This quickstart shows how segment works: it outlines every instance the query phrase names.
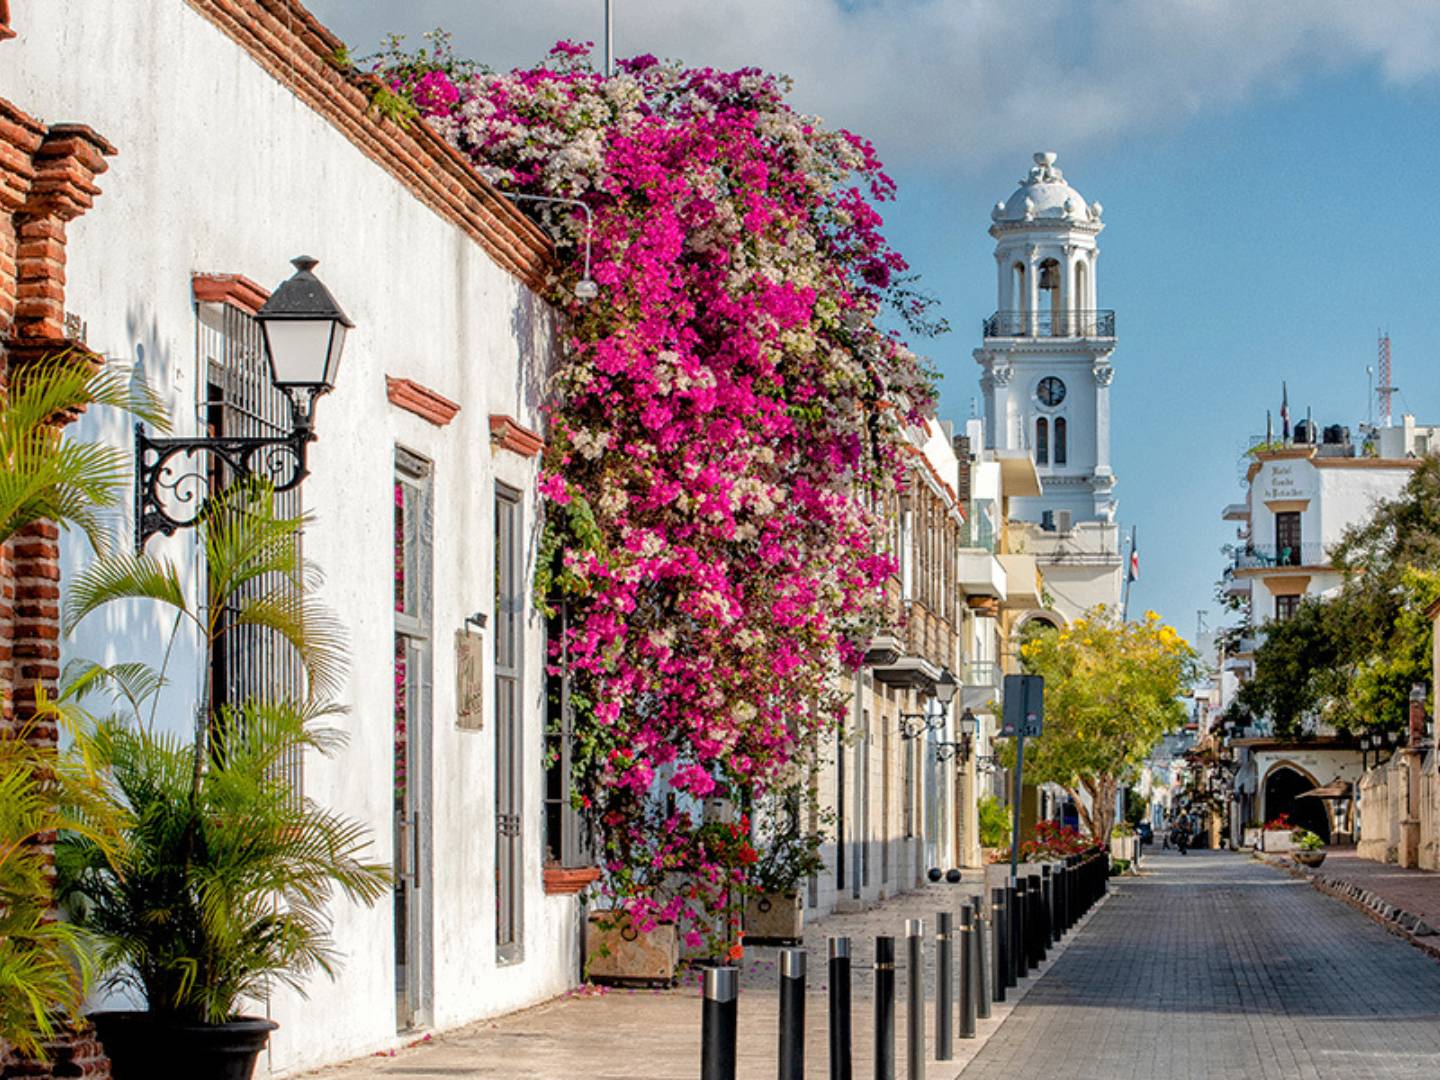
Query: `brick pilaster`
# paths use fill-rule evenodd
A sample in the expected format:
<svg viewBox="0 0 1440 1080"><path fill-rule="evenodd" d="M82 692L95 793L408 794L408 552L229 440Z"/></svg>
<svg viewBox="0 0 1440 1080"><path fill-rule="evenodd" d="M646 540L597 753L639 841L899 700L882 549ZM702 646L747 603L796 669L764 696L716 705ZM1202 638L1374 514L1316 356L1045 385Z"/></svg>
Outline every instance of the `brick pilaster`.
<svg viewBox="0 0 1440 1080"><path fill-rule="evenodd" d="M51 126L33 157L34 176L28 195L14 217L17 281L13 336L24 338L63 340L65 329L65 262L66 224L89 209L100 190L93 180L108 168L105 158L117 151L87 126L68 124Z"/></svg>

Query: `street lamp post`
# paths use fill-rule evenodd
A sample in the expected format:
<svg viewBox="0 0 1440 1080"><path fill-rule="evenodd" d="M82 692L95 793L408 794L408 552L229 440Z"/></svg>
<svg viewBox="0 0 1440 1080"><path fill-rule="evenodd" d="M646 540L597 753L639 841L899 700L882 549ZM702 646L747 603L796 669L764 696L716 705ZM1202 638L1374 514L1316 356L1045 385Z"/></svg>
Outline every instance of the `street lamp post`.
<svg viewBox="0 0 1440 1080"><path fill-rule="evenodd" d="M308 444L313 441L316 399L333 390L348 330L355 326L313 272L318 260L302 255L292 260L296 272L278 287L254 317L260 325L272 383L290 401L291 431L284 435L150 438L141 423L136 426L135 546L138 553L156 532L169 536L198 522L210 500L211 475L199 469L196 458L203 454L212 465L224 464L239 481L257 476L267 479L275 492L291 491L308 476Z"/></svg>

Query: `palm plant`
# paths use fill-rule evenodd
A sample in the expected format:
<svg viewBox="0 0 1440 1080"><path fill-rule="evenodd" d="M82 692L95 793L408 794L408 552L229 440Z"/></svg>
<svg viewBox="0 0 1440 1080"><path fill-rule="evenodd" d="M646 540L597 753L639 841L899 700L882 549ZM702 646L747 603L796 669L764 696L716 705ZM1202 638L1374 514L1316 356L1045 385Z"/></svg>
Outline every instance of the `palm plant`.
<svg viewBox="0 0 1440 1080"><path fill-rule="evenodd" d="M82 530L99 551L107 546L102 513L130 478L131 456L119 447L70 439L64 433L63 421L94 405L113 406L163 429L167 421L156 397L146 386L112 369L95 366L87 356L72 351L55 355L23 369L3 397L0 428L0 541L7 540L25 526L44 519Z"/></svg>
<svg viewBox="0 0 1440 1080"><path fill-rule="evenodd" d="M88 989L91 967L81 931L55 918L48 842L62 827L88 837L98 850L110 850L118 821L99 816L93 775L82 758L33 742L29 728L0 734L0 1064L10 1048L43 1061L43 1045L55 1032L57 1020L75 1014ZM129 456L119 448L72 440L63 435L64 421L93 405L114 406L163 428L166 420L155 398L144 386L93 364L86 355L61 353L12 374L11 384L0 393L0 544L34 522L47 520L81 529L98 549L106 544L102 515L128 478Z"/></svg>
<svg viewBox="0 0 1440 1080"><path fill-rule="evenodd" d="M276 980L298 988L315 970L333 974L335 957L326 908L336 890L369 905L384 895L390 879L385 866L365 860L369 830L295 795L281 766L305 750L328 752L341 743L339 732L320 726L344 669L342 639L332 618L312 599L316 576L300 557L296 538L304 520L276 516L270 492L262 483L241 483L207 506L198 525L205 550L206 592L203 603L189 598L175 567L141 554L104 555L72 581L66 619L71 627L99 609L122 600L149 599L173 612L172 643L183 633L195 633L211 648L236 626L262 627L295 650L306 674L301 695L212 706L210 688L203 689L193 740L158 730L154 715L167 675L140 664L72 666L57 709L78 722L85 697L106 690L120 711L87 724L79 744L106 769L111 801L134 821L118 853L108 852L85 836L63 836L56 853L64 897L75 902L78 921L101 939L101 964L112 982L138 985L154 1013L196 1023L222 1023L233 1016L239 998L264 999Z"/></svg>

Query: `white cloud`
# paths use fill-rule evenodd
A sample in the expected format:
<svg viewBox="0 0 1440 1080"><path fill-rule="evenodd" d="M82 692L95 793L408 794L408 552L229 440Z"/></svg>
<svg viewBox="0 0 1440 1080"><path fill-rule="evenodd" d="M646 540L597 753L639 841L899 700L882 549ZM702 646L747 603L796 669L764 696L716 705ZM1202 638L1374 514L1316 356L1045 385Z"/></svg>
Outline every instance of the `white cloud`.
<svg viewBox="0 0 1440 1080"><path fill-rule="evenodd" d="M1020 159L1042 143L1067 149L1183 122L1190 117L1293 88L1316 74L1369 65L1392 84L1410 84L1440 74L1440 3L1427 0L832 0L616 0L616 51L622 56L647 52L725 67L753 65L794 75L797 105L874 139L886 160L978 168L1000 159ZM446 26L465 53L502 69L531 62L559 38L600 39L603 0L308 0L316 14L361 52L393 29L417 38L426 28Z"/></svg>

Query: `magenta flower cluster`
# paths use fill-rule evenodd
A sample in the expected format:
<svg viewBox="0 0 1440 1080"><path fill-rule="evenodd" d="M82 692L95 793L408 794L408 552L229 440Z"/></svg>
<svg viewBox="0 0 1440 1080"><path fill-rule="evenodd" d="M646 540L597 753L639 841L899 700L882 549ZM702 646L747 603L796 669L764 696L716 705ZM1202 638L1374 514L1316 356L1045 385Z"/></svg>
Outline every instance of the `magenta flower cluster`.
<svg viewBox="0 0 1440 1080"><path fill-rule="evenodd" d="M635 58L609 80L589 67L589 46L561 43L544 65L500 75L395 55L385 68L396 90L407 92L429 122L502 189L581 199L594 211L592 266L600 298L584 303L574 297L586 235L584 214L563 207L545 211L562 238L553 298L569 318L553 376L542 492L548 506L536 580L544 603L565 609L565 630L552 641L552 665L567 665L576 713L574 799L599 829L606 888L641 926L672 919L720 946L755 852L737 823L748 805L805 784L822 734L837 718L841 675L858 661L892 564L884 521L903 476L902 429L932 411L932 375L898 338L876 325L907 266L883 238L877 207L895 192L868 142L790 109L785 80L751 69L723 72ZM715 796L739 808L723 828L702 809Z"/></svg>

